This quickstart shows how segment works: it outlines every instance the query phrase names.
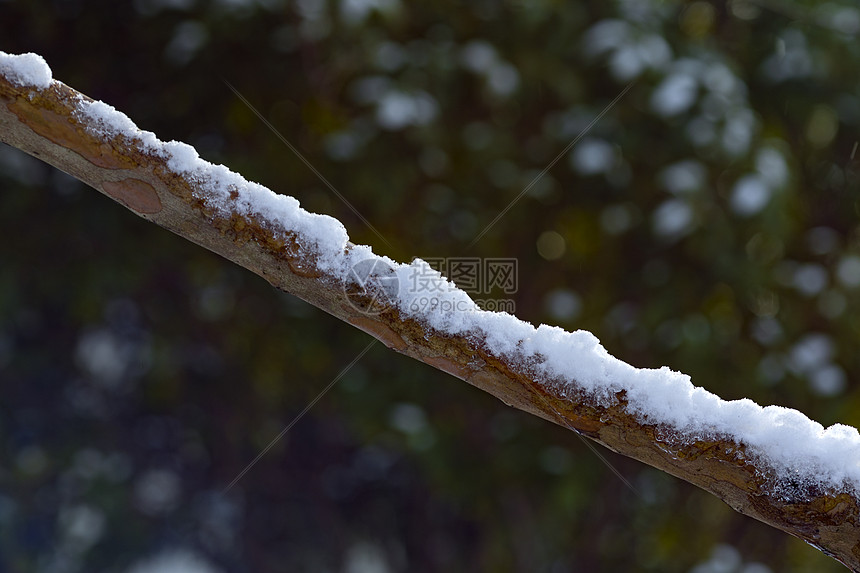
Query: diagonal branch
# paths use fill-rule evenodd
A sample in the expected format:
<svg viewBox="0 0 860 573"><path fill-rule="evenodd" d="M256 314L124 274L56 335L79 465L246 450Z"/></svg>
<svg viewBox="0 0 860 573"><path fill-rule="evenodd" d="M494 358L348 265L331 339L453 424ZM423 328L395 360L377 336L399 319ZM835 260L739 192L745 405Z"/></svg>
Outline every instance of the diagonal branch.
<svg viewBox="0 0 860 573"><path fill-rule="evenodd" d="M855 571L860 571L860 502L858 498L860 437L855 429L837 425L825 430L796 411L774 407L762 408L748 401L726 402L694 386L677 372L638 370L608 355L590 334L531 327L506 314L478 312L466 295L456 290L441 302L466 305L466 312L413 309L415 301L402 291L391 293L388 280L405 280L408 273L428 270L419 263L399 265L348 242L342 226L332 219L303 212L294 199L276 195L222 167L202 162L192 148L175 142L163 143L108 106L92 100L50 77L50 70L37 55L24 62L0 52L0 140L69 173L139 215L256 273L277 288L293 294L379 339L389 348L412 357L474 385L512 406L573 430L617 452L636 459L704 488L737 510L805 540ZM357 278L349 273L369 261L373 268ZM442 277L432 277L438 284L449 285Z"/></svg>

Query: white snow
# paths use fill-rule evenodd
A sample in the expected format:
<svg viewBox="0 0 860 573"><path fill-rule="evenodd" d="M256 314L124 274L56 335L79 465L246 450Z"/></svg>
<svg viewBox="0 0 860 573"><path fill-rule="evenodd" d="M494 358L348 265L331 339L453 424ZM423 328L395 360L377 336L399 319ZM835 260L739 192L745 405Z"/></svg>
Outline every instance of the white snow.
<svg viewBox="0 0 860 573"><path fill-rule="evenodd" d="M140 130L125 114L102 102L93 102L80 99L78 105L81 114L94 123L94 131L105 137L123 136L131 140L136 140L142 149L165 159L172 170L199 184L205 195L202 199L220 215L235 214L258 217L274 231L294 231L317 254L342 253L348 240L346 230L340 222L330 217L307 212L299 207L299 202L291 197L274 193L262 185L248 181L222 165L214 165L202 159L194 148L181 142L161 142L150 132ZM335 262L331 256L322 256L316 261L321 271L328 271Z"/></svg>
<svg viewBox="0 0 860 573"><path fill-rule="evenodd" d="M662 203L655 211L652 216L653 220L654 231L659 235L666 237L672 237L677 238L689 231L692 227L693 223L693 212L689 204L683 200L679 199L670 199Z"/></svg>
<svg viewBox="0 0 860 573"><path fill-rule="evenodd" d="M805 336L791 348L789 364L792 369L799 373L807 373L828 364L831 360L835 351L835 345L833 341L829 336L818 333L812 333Z"/></svg>
<svg viewBox="0 0 860 573"><path fill-rule="evenodd" d="M126 573L218 573L222 570L216 568L201 556L187 549L181 548L162 552L135 564Z"/></svg>
<svg viewBox="0 0 860 573"><path fill-rule="evenodd" d="M809 377L809 382L810 386L817 394L830 397L835 396L844 390L846 383L846 375L844 371L840 366L831 364L824 367L811 373Z"/></svg>
<svg viewBox="0 0 860 573"><path fill-rule="evenodd" d="M398 91L389 91L381 97L378 103L376 118L381 127L388 130L398 130L411 125L424 125L432 121L438 114L438 104L432 96L422 90L412 94Z"/></svg>
<svg viewBox="0 0 860 573"><path fill-rule="evenodd" d="M729 154L735 157L740 157L746 154L749 149L753 134L758 125L752 112L748 109L739 109L726 114L726 119L722 139L723 149Z"/></svg>
<svg viewBox="0 0 860 573"><path fill-rule="evenodd" d="M688 376L665 368L640 370L610 355L591 332L581 331L569 332L547 325L534 326L506 313L481 311L468 295L420 260L404 265L374 254L370 247L349 245L347 232L337 219L304 211L295 198L279 195L225 168L202 160L191 146L176 142L162 143L151 133L138 130L129 118L104 103L78 100L79 113L96 124L95 132L104 137L125 139L124 143L165 159L169 168L196 184L195 195L220 216L253 216L276 234L296 233L301 248L316 267L333 279L347 283L352 264L373 259L390 268L401 284L395 301L402 317L418 319L429 331L444 336L462 336L504 361L530 371L538 380L566 396L580 390L604 405L615 403L617 391L625 391L628 411L643 421L664 426L678 439L729 439L746 445L746 455L770 466L777 475L776 490L788 491L788 484L814 484L860 490L860 435L855 428L837 424L826 429L797 411L777 406L762 407L747 399L726 401L702 388L695 387ZM33 76L39 76L39 85L50 84L50 79L33 71L33 58L23 60L5 57L2 73L34 83ZM676 199L663 224L678 228L680 219L686 226L691 216ZM841 264L840 280L844 283L857 283L858 268L851 258ZM432 290L432 295L407 287L417 271ZM839 383L838 377L831 372L819 375L818 383L825 392ZM745 196L747 210L760 207L760 200L751 201Z"/></svg>
<svg viewBox="0 0 860 573"><path fill-rule="evenodd" d="M520 85L520 78L518 70L512 65L501 58L495 48L485 40L475 40L468 43L460 52L460 60L463 67L485 78L491 90L501 96L509 95Z"/></svg>
<svg viewBox="0 0 860 573"><path fill-rule="evenodd" d="M805 296L810 297L818 294L826 288L828 284L829 278L827 271L822 265L815 263L806 263L798 266L794 273L793 282L796 289Z"/></svg>
<svg viewBox="0 0 860 573"><path fill-rule="evenodd" d="M477 73L483 73L493 65L497 60L497 53L494 47L484 40L475 40L468 43L461 51L461 61L465 68Z"/></svg>
<svg viewBox="0 0 860 573"><path fill-rule="evenodd" d="M600 220L601 228L607 233L611 235L617 235L623 233L628 230L634 225L639 214L638 210L633 204L624 203L620 204L611 205L603 210L600 215Z"/></svg>
<svg viewBox="0 0 860 573"><path fill-rule="evenodd" d="M13 55L0 51L0 74L15 85L25 87L30 86L42 89L48 88L52 80L52 71L42 56L32 53Z"/></svg>
<svg viewBox="0 0 860 573"><path fill-rule="evenodd" d="M807 41L803 32L797 29L788 29L775 42L774 53L765 60L762 65L762 72L767 78L776 83L792 79L804 78L814 74L814 63L812 54L808 50Z"/></svg>
<svg viewBox="0 0 860 573"><path fill-rule="evenodd" d="M341 15L346 23L352 25L359 25L374 11L378 12L383 15L395 13L399 9L400 5L399 0L344 0L341 4Z"/></svg>
<svg viewBox="0 0 860 573"><path fill-rule="evenodd" d="M693 76L682 73L676 73L667 77L656 89L652 95L651 106L654 111L665 117L675 116L688 110L695 102L698 84Z"/></svg>
<svg viewBox="0 0 860 573"><path fill-rule="evenodd" d="M665 39L659 35L634 30L629 23L622 20L607 19L599 22L590 28L584 36L583 49L586 57L593 58L608 53L610 71L619 80L628 81L639 76L647 69L661 70L672 60L672 51Z"/></svg>
<svg viewBox="0 0 860 573"><path fill-rule="evenodd" d="M573 320L579 315L582 307L582 299L573 291L568 289L560 288L549 293L546 297L544 303L547 311L555 318L559 320Z"/></svg>
<svg viewBox="0 0 860 573"><path fill-rule="evenodd" d="M136 507L145 514L151 516L157 516L167 514L176 509L181 500L181 481L177 473L170 469L150 469L139 475L134 484L132 496Z"/></svg>
<svg viewBox="0 0 860 573"><path fill-rule="evenodd" d="M788 182L789 174L788 166L783 156L780 152L773 148L765 147L758 151L755 162L757 171L760 173L764 181L772 188L779 188L783 186Z"/></svg>
<svg viewBox="0 0 860 573"><path fill-rule="evenodd" d="M623 20L609 19L605 19L592 26L586 33L584 37L584 50L587 56L593 57L609 51L617 49L629 42L631 34L631 28L629 24Z"/></svg>
<svg viewBox="0 0 860 573"><path fill-rule="evenodd" d="M659 183L668 191L673 194L678 195L695 192L703 189L706 183L707 175L707 169L702 163L696 160L684 160L675 163L663 169L658 175Z"/></svg>
<svg viewBox="0 0 860 573"><path fill-rule="evenodd" d="M837 269L837 276L840 282L847 288L857 288L860 284L860 256L854 255L847 255L842 258L838 264Z"/></svg>
<svg viewBox="0 0 860 573"><path fill-rule="evenodd" d="M428 421L425 412L420 406L410 403L401 403L395 405L391 410L389 414L389 424L394 428L406 434L419 434L426 431L429 427Z"/></svg>
<svg viewBox="0 0 860 573"><path fill-rule="evenodd" d="M616 161L616 151L614 147L604 140L595 138L586 138L573 148L569 155L570 165L581 174L585 176L608 172Z"/></svg>
<svg viewBox="0 0 860 573"><path fill-rule="evenodd" d="M751 216L757 214L766 207L770 200L771 196L771 191L760 175L746 175L737 181L733 189L730 201L731 206L735 213L744 216Z"/></svg>
<svg viewBox="0 0 860 573"><path fill-rule="evenodd" d="M499 95L504 96L511 94L520 84L519 73L515 67L507 63L502 62L498 62L488 70L487 77L488 84L492 91Z"/></svg>

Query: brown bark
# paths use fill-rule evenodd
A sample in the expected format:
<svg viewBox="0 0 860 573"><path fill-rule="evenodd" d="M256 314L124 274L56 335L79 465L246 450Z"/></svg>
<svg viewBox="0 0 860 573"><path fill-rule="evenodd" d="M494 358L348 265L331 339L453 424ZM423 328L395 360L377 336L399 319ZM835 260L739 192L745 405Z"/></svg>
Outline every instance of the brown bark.
<svg viewBox="0 0 860 573"><path fill-rule="evenodd" d="M414 320L403 320L393 307L374 315L360 312L348 299L339 280L321 273L295 247L294 235L280 238L251 216L219 217L192 193L196 184L170 171L164 160L144 151L135 141L122 136L106 140L92 134L74 113L76 97L86 97L57 81L44 92L18 87L0 76L0 140L35 156L81 180L139 215L256 273L277 288L293 294L381 340L388 347L426 363L494 395L507 404L583 434L617 452L636 459L705 489L739 511L804 540L856 571L860 571L860 528L858 524L858 498L849 491L799 491L778 497L772 493L772 473L747 456L743 445L730 441L704 441L641 422L626 411L623 391L617 405L606 408L593 403L583 394L579 400L561 397L529 375L528 369L513 357L499 360L478 343L431 332Z"/></svg>

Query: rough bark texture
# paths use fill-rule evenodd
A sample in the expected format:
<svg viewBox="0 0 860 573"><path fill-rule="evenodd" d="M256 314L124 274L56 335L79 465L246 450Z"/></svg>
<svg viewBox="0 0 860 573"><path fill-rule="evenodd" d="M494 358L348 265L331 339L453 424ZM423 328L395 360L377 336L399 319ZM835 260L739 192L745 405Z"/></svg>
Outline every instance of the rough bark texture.
<svg viewBox="0 0 860 573"><path fill-rule="evenodd" d="M362 313L353 304L363 293L352 293L349 299L339 281L316 271L312 261L304 260L291 239L280 239L254 219L234 215L231 219L217 218L192 193L195 184L172 173L162 159L141 151L134 142L122 137L106 141L90 133L74 114L75 98L86 97L58 82L45 91L16 87L0 75L0 140L51 164L100 191L137 214L256 273L277 288L293 294L381 340L389 348L422 361L494 395L507 404L578 432L617 452L636 459L696 485L719 497L734 509L807 541L855 571L860 571L860 536L858 498L848 491L798 491L774 496L770 473L745 454L743 445L730 441L703 441L676 434L663 427L642 424L624 410L625 396L620 392L618 405L604 408L583 397L579 400L562 397L533 378L525 365L492 357L478 342L427 332L417 321L401 319L396 309L386 307L378 314Z"/></svg>

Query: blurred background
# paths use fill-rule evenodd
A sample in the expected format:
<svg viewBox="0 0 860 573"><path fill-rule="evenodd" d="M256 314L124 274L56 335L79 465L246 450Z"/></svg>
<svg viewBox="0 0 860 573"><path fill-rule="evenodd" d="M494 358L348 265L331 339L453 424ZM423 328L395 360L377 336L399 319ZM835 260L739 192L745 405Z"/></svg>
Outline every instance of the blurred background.
<svg viewBox="0 0 860 573"><path fill-rule="evenodd" d="M0 2L0 51L42 53L59 80L128 114L141 128L194 145L203 156L344 222L353 240L403 262L415 256L516 258L519 288L508 297L522 320L593 331L611 353L639 367L671 366L718 395L796 408L824 424L860 424L860 225L860 79L860 10L852 0L616 1L490 0L408 3L401 0L41 0ZM569 431L524 414L451 377L375 345L226 495L221 492L368 343L370 338L218 257L142 220L91 189L8 146L0 149L0 572L172 572L627 571L762 572L842 571L838 564L804 543L736 513L717 499L656 470L603 450L607 460L637 489L634 493ZM386 245L263 125L223 82L233 84L385 237ZM488 224L633 81L632 87L496 224Z"/></svg>

